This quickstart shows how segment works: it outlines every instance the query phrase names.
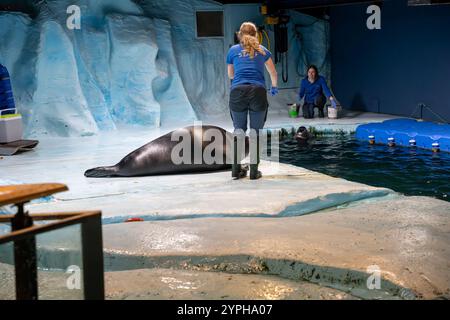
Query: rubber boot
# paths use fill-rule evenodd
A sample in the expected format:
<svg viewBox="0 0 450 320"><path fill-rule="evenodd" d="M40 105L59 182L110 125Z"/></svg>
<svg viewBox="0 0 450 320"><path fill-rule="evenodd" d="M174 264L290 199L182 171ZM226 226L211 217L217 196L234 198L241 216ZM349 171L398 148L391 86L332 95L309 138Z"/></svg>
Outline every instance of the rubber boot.
<svg viewBox="0 0 450 320"><path fill-rule="evenodd" d="M247 165L240 165L239 174L239 179L241 178L245 178L247 175L247 173L249 169Z"/></svg>
<svg viewBox="0 0 450 320"><path fill-rule="evenodd" d="M260 161L259 139L259 135L256 135L256 147L250 147L250 153L251 151L250 158L250 180L254 180L258 179L262 177L262 175L258 168ZM256 153L256 154L253 153L257 152Z"/></svg>
<svg viewBox="0 0 450 320"><path fill-rule="evenodd" d="M250 180L254 180L258 179L262 177L262 173L258 170L258 164L251 164L250 167Z"/></svg>
<svg viewBox="0 0 450 320"><path fill-rule="evenodd" d="M240 164L241 160L240 158L241 158L238 153L238 137L234 135L233 140L233 153L232 174L232 178L234 179L238 179L246 177L248 169L248 167L244 167Z"/></svg>
<svg viewBox="0 0 450 320"><path fill-rule="evenodd" d="M248 168L249 167L243 166L240 164L239 164L235 166L237 167L232 167L232 178L235 179L239 179L244 178L247 176Z"/></svg>
<svg viewBox="0 0 450 320"><path fill-rule="evenodd" d="M239 178L239 174L241 167L240 163L238 163L237 144L237 136L234 136L233 139L233 153L232 172L232 178L236 178L235 179Z"/></svg>

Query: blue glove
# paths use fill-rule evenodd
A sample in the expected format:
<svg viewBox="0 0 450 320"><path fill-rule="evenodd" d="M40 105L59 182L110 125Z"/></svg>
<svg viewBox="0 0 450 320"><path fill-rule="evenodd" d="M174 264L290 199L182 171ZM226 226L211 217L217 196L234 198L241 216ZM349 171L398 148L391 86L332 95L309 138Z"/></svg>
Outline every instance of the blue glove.
<svg viewBox="0 0 450 320"><path fill-rule="evenodd" d="M276 96L278 93L279 92L277 87L272 87L270 91L270 95L272 96Z"/></svg>
<svg viewBox="0 0 450 320"><path fill-rule="evenodd" d="M333 108L337 108L337 105L335 99L332 99L331 102L331 104Z"/></svg>

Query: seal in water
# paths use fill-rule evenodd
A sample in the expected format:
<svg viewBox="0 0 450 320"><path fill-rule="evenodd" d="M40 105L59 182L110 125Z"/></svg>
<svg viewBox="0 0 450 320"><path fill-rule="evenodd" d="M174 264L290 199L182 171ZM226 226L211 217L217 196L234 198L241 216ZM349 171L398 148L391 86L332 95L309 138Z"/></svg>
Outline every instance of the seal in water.
<svg viewBox="0 0 450 320"><path fill-rule="evenodd" d="M299 144L307 144L307 142L311 137L311 135L307 129L303 126L301 126L297 131L295 138Z"/></svg>
<svg viewBox="0 0 450 320"><path fill-rule="evenodd" d="M230 169L232 161L232 149L233 135L220 127L214 126L190 126L175 130L164 135L137 149L126 156L118 163L113 166L99 167L87 170L84 174L87 177L124 177L199 172L203 172ZM246 138L245 143L245 154L248 154L248 141Z"/></svg>

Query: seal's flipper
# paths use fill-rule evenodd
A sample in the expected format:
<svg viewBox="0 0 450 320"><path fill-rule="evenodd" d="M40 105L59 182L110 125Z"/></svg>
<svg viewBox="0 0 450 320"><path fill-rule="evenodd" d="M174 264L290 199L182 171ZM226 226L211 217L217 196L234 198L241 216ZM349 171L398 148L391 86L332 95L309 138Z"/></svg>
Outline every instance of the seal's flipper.
<svg viewBox="0 0 450 320"><path fill-rule="evenodd" d="M109 177L116 176L117 171L117 167L115 166L110 166L106 167L99 167L87 170L84 174L87 177L99 178L102 177Z"/></svg>

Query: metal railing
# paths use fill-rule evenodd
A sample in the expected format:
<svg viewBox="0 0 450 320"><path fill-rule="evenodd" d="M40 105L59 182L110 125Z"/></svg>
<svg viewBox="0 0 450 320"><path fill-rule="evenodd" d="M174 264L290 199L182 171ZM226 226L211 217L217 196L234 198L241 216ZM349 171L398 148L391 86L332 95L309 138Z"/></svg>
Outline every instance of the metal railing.
<svg viewBox="0 0 450 320"><path fill-rule="evenodd" d="M95 211L75 212L61 213L39 214L28 215L24 210L23 203L16 204L18 211L16 215L0 215L0 223L11 223L12 232L6 235L0 236L0 245L13 242L14 246L14 260L15 274L16 300L38 300L37 257L36 236L45 233L70 226L77 225L81 225L81 251L83 267L83 282L84 298L88 300L104 300L104 278L102 232L101 221L101 211ZM58 221L40 225L33 225L33 221L48 221L51 220L58 220Z"/></svg>

